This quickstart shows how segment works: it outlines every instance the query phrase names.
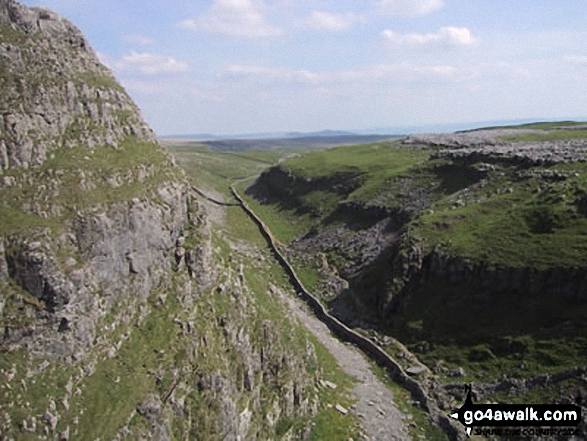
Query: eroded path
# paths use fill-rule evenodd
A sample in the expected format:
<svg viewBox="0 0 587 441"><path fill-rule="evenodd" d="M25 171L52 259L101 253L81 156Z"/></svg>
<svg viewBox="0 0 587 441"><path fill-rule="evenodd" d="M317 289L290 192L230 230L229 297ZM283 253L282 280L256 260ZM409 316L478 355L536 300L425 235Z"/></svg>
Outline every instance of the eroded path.
<svg viewBox="0 0 587 441"><path fill-rule="evenodd" d="M357 385L351 390L358 400L354 410L360 418L363 428L369 440L406 440L410 439L404 417L394 402L392 393L373 373L370 365L360 351L351 345L342 342L332 335L328 327L313 315L302 301L294 298L290 295L282 293L282 298L290 310L309 331L313 333L335 358L343 371L357 380Z"/></svg>

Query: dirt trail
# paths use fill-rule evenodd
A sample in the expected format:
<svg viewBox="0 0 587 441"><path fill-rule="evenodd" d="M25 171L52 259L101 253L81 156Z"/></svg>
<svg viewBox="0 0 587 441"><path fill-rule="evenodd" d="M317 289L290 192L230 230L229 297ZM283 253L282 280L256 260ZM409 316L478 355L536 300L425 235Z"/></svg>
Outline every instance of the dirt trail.
<svg viewBox="0 0 587 441"><path fill-rule="evenodd" d="M333 336L327 326L315 317L301 300L295 299L290 295L282 293L282 298L292 312L309 331L313 333L324 346L329 350L345 373L355 378L358 382L352 391L358 400L353 411L360 417L362 426L369 440L409 440L408 430L403 415L394 403L392 393L373 373L370 365L365 359L362 353L351 345L345 344Z"/></svg>

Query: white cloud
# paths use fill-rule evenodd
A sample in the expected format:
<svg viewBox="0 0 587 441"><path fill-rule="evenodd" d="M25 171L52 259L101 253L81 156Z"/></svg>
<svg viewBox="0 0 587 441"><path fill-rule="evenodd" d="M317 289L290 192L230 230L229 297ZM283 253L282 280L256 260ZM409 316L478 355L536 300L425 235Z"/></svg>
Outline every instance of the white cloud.
<svg viewBox="0 0 587 441"><path fill-rule="evenodd" d="M372 66L361 70L335 71L313 71L250 65L232 65L225 70L224 75L251 78L264 82L303 83L321 84L329 86L335 83L356 83L391 80L405 82L426 78L448 79L457 77L461 72L457 67L450 65L415 65L408 63L401 64Z"/></svg>
<svg viewBox="0 0 587 441"><path fill-rule="evenodd" d="M141 53L133 52L130 54L126 55L119 61L114 63L112 66L115 70L122 72L130 72L139 73L145 75L154 75L164 73L176 73L189 71L189 67L187 63L179 61L172 57L163 55L148 53Z"/></svg>
<svg viewBox="0 0 587 441"><path fill-rule="evenodd" d="M266 23L263 13L263 5L262 0L214 0L210 10L206 13L199 17L182 21L177 25L190 30L209 32L222 35L252 37L272 37L281 35L283 31Z"/></svg>
<svg viewBox="0 0 587 441"><path fill-rule="evenodd" d="M318 81L320 78L320 74L304 70L297 70L285 68L279 68L262 66L246 65L230 65L225 71L226 74L237 77L252 77L272 81L295 82L300 82L305 83Z"/></svg>
<svg viewBox="0 0 587 441"><path fill-rule="evenodd" d="M343 31L352 27L356 23L365 22L366 20L364 16L355 13L335 14L324 12L314 11L306 21L306 24L311 27L320 30L331 31L336 32Z"/></svg>
<svg viewBox="0 0 587 441"><path fill-rule="evenodd" d="M587 64L587 56L581 55L570 55L564 57L564 60L570 62L580 64Z"/></svg>
<svg viewBox="0 0 587 441"><path fill-rule="evenodd" d="M407 34L401 34L391 30L384 30L381 34L385 40L397 46L453 46L469 46L474 44L477 40L471 35L471 31L467 28L451 27L441 27L438 32L430 34L411 33Z"/></svg>
<svg viewBox="0 0 587 441"><path fill-rule="evenodd" d="M145 46L149 45L153 43L153 39L149 37L142 35L127 35L123 37L124 41L131 44Z"/></svg>
<svg viewBox="0 0 587 441"><path fill-rule="evenodd" d="M444 6L445 0L377 0L377 6L380 12L392 15L404 15L413 16L424 15L441 9Z"/></svg>

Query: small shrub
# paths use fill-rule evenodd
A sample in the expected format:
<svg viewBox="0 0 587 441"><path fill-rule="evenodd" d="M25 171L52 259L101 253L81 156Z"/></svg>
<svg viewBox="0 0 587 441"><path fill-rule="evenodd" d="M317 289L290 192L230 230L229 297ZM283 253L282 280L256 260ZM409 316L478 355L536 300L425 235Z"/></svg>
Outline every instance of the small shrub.
<svg viewBox="0 0 587 441"><path fill-rule="evenodd" d="M544 206L539 206L532 209L526 214L526 222L531 232L535 234L547 234L552 233L555 225L555 214L554 210L551 206L543 205Z"/></svg>

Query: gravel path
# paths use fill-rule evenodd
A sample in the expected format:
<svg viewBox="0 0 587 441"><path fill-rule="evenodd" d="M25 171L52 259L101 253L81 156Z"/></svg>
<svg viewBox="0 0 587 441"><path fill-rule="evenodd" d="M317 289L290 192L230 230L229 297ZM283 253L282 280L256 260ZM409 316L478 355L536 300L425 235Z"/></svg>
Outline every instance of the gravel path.
<svg viewBox="0 0 587 441"><path fill-rule="evenodd" d="M370 365L359 350L350 345L345 344L333 336L327 326L315 317L301 300L297 300L289 295L282 293L282 297L292 312L308 330L310 330L335 358L343 371L357 380L358 384L353 388L352 392L357 398L356 407L353 411L360 417L363 430L368 436L368 440L376 441L391 440L409 440L408 430L402 414L394 403L392 393L373 373Z"/></svg>

